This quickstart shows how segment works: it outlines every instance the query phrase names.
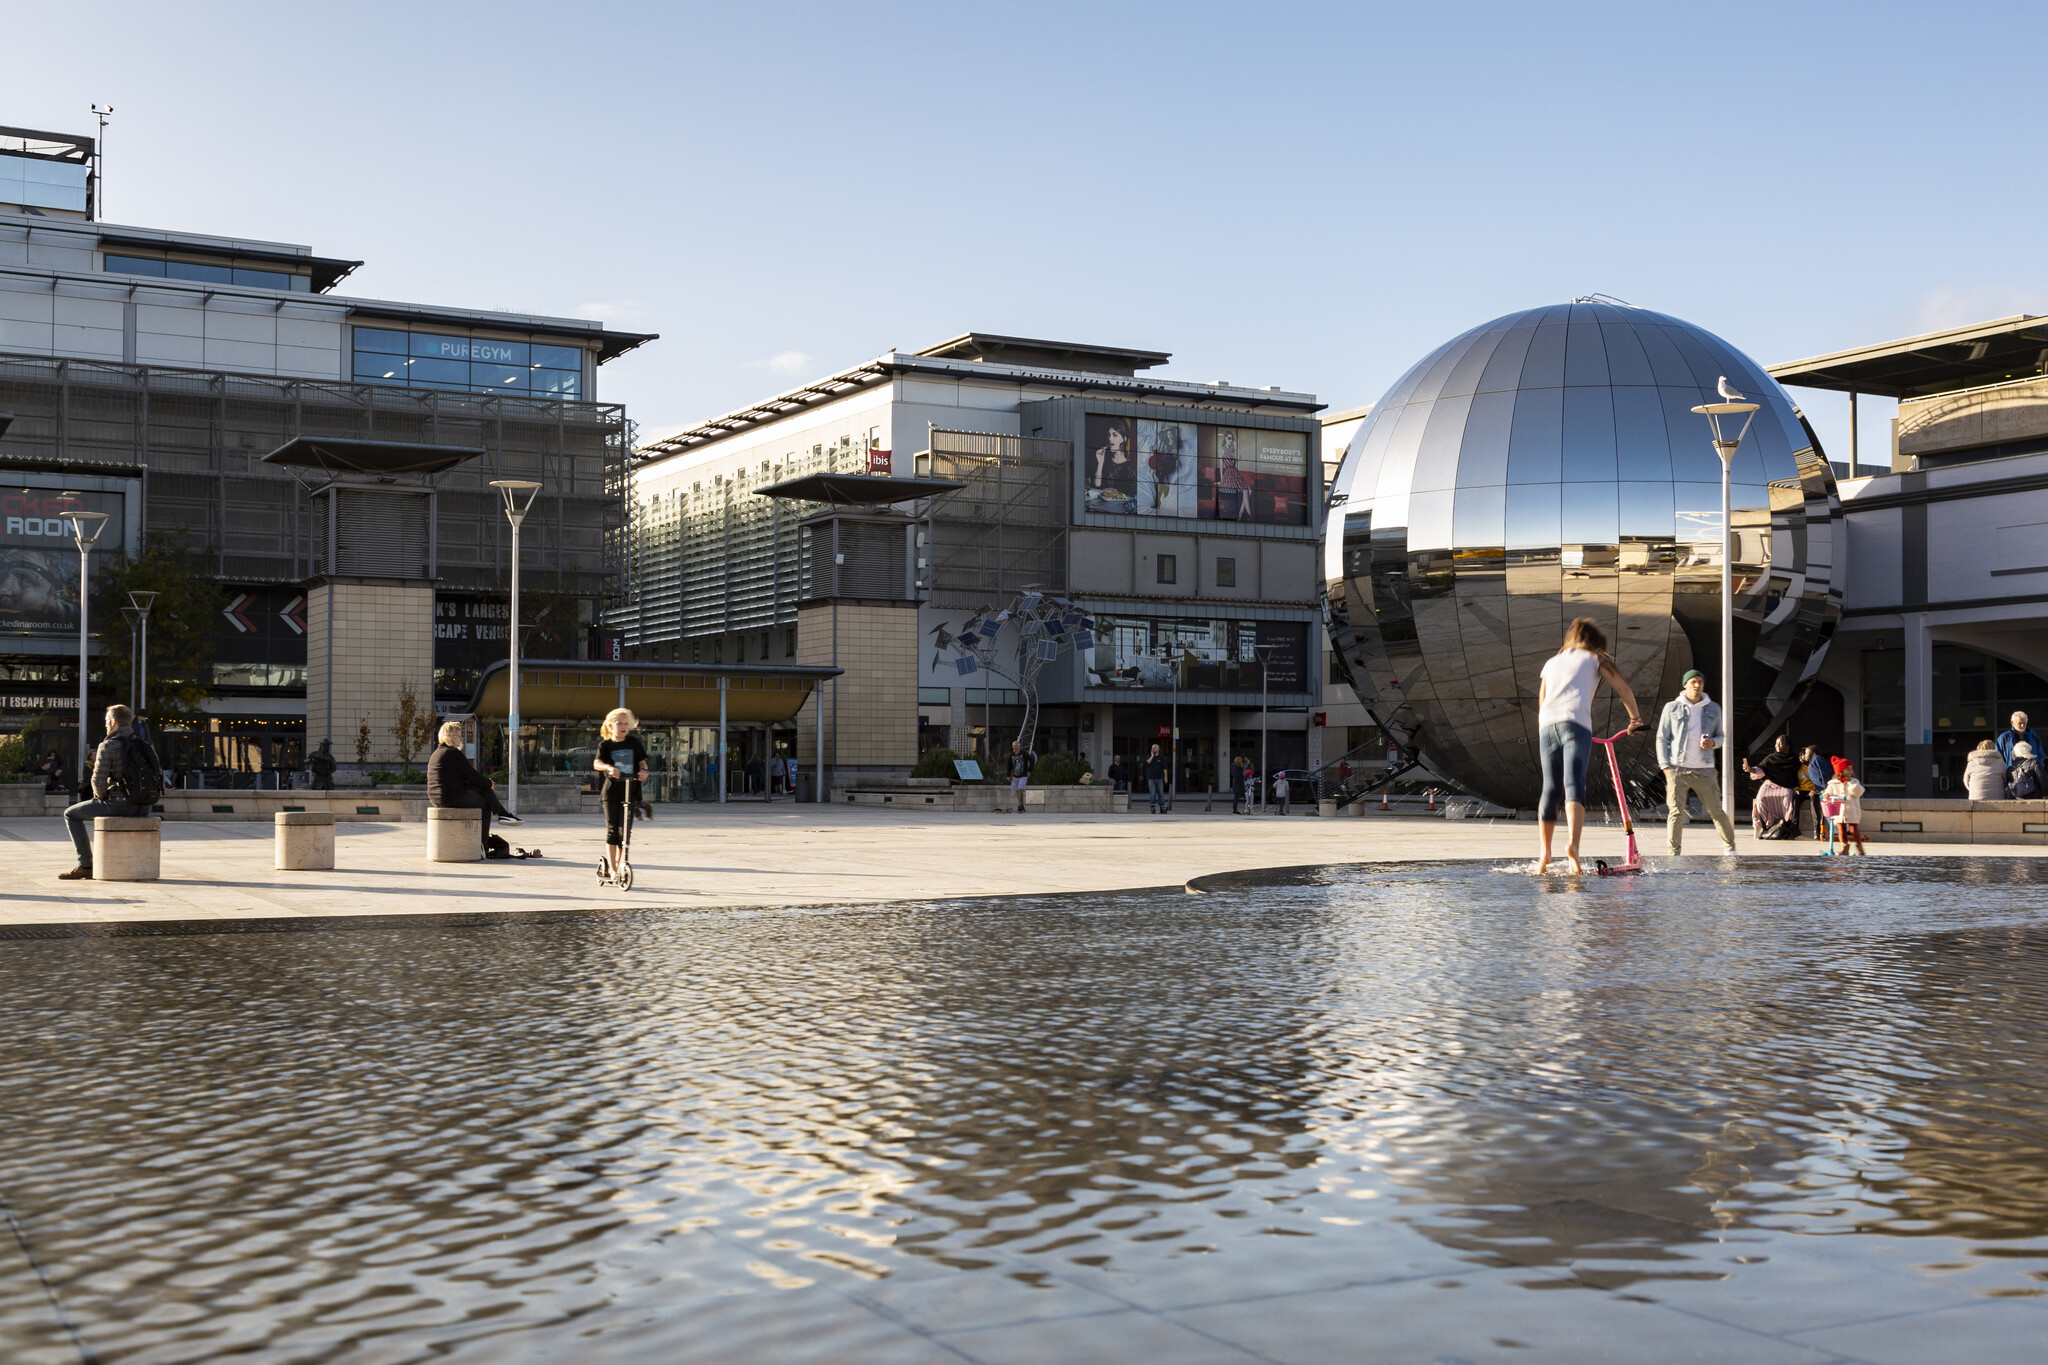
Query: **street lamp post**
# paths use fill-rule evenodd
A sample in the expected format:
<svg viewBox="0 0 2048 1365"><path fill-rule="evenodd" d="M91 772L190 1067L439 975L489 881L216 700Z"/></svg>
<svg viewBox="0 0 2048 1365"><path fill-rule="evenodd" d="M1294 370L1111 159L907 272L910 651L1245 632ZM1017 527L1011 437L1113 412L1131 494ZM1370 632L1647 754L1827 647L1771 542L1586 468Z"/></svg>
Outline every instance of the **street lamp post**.
<svg viewBox="0 0 2048 1365"><path fill-rule="evenodd" d="M1722 805L1732 825L1735 809L1735 671L1733 633L1733 549L1731 481L1732 461L1760 405L1747 401L1725 376L1720 378L1718 391L1722 401L1696 406L1690 410L1709 419L1713 446L1722 466L1721 625L1721 703L1723 712ZM1736 415L1745 416L1741 428L1729 438L1723 424Z"/></svg>
<svg viewBox="0 0 2048 1365"><path fill-rule="evenodd" d="M542 485L532 480L493 480L490 485L500 491L503 507L511 527L511 563L509 617L508 784L507 807L516 815L518 811L518 769L521 728L519 659L520 653L520 554L519 550L521 526Z"/></svg>
<svg viewBox="0 0 2048 1365"><path fill-rule="evenodd" d="M139 651L138 641L142 618L140 610L132 606L122 608L122 614L129 624L131 633L130 674L127 695L139 713L140 707L131 700L137 695L137 666Z"/></svg>
<svg viewBox="0 0 2048 1365"><path fill-rule="evenodd" d="M1280 646L1272 645L1261 646L1253 645L1261 671L1260 780L1258 787L1258 807L1261 812L1265 810L1267 793L1270 789L1271 775L1267 767L1269 755L1268 738L1269 654Z"/></svg>
<svg viewBox="0 0 2048 1365"><path fill-rule="evenodd" d="M79 593L78 721L77 774L80 794L86 794L86 752L88 745L87 687L88 677L89 553L110 519L109 514L81 510L62 514L62 519L68 522L80 556Z"/></svg>
<svg viewBox="0 0 2048 1365"><path fill-rule="evenodd" d="M130 610L139 614L140 628L140 644L136 656L136 684L134 688L135 704L138 713L146 711L147 703L147 636L148 622L155 600L160 594L154 591L132 591L128 594L131 605Z"/></svg>

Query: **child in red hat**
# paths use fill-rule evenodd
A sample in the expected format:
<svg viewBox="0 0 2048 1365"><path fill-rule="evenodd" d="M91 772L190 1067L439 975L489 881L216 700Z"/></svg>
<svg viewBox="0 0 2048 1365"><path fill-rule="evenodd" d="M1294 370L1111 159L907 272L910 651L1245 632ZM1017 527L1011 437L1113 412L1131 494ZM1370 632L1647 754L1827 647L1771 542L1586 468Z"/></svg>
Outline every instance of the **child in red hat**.
<svg viewBox="0 0 2048 1365"><path fill-rule="evenodd" d="M1856 778L1854 764L1839 756L1830 759L1834 777L1827 785L1823 794L1824 801L1834 805L1836 826L1842 832L1845 854L1852 841L1858 854L1868 856L1860 828L1861 812L1860 801L1866 789Z"/></svg>

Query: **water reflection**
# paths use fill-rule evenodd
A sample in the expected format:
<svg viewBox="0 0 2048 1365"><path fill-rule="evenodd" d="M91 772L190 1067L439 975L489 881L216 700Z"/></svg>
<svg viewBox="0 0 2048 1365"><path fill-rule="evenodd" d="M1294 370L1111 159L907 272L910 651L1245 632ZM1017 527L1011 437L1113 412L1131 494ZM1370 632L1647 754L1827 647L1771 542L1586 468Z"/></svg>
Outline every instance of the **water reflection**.
<svg viewBox="0 0 2048 1365"><path fill-rule="evenodd" d="M2027 862L1813 863L1753 875L1698 863L1634 881L1568 886L1462 865L1339 872L1301 884L1207 896L712 916L654 913L454 928L10 942L0 968L14 1029L0 1055L0 1186L71 1320L100 1359L203 1360L264 1346L297 1358L424 1359L508 1350L510 1338L621 1341L673 1309L716 1314L732 1348L799 1337L857 1357L848 1304L942 1317L960 1284L987 1285L974 1311L1020 1322L1048 1302L1188 1302L1507 1267L1529 1286L1619 1289L1656 1299L1772 1286L1824 1243L1890 1294L1906 1262L1946 1266L1945 1295L2036 1295L2048 1241L2043 875ZM0 1341L13 1357L69 1348L34 1275L13 1263L0 1274Z"/></svg>

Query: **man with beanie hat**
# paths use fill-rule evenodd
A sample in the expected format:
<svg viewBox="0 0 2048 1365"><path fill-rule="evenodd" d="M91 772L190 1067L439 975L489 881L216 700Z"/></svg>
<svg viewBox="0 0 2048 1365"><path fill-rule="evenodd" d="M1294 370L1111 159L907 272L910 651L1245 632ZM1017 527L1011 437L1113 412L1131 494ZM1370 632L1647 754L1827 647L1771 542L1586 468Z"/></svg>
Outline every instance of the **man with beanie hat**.
<svg viewBox="0 0 2048 1365"><path fill-rule="evenodd" d="M1705 675L1695 668L1684 673L1682 692L1665 707L1658 727L1656 756L1667 780L1668 842L1671 856L1681 856L1682 831L1687 820L1686 807L1688 795L1696 795L1721 836L1727 854L1735 853L1732 823L1722 807L1715 775L1716 752L1723 741L1721 707L1705 695Z"/></svg>

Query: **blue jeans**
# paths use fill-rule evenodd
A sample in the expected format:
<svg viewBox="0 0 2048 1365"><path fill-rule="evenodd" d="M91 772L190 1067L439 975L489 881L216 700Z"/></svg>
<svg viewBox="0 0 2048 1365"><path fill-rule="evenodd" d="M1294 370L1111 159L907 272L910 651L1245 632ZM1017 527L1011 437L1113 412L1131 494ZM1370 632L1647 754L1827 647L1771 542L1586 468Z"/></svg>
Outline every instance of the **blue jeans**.
<svg viewBox="0 0 2048 1365"><path fill-rule="evenodd" d="M1573 722L1565 721L1545 725L1539 734L1543 784L1538 810L1539 821L1555 822L1561 818L1565 803L1585 803L1588 768L1593 747L1590 730Z"/></svg>
<svg viewBox="0 0 2048 1365"><path fill-rule="evenodd" d="M1158 813L1165 808L1166 803L1164 778L1148 778L1151 808L1153 813Z"/></svg>
<svg viewBox="0 0 2048 1365"><path fill-rule="evenodd" d="M64 815L77 855L78 866L89 868L93 865L92 838L92 821L99 816L122 817L143 816L151 813L148 807L120 802L94 799L74 804L65 810Z"/></svg>

